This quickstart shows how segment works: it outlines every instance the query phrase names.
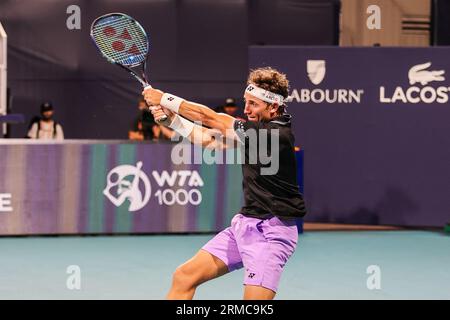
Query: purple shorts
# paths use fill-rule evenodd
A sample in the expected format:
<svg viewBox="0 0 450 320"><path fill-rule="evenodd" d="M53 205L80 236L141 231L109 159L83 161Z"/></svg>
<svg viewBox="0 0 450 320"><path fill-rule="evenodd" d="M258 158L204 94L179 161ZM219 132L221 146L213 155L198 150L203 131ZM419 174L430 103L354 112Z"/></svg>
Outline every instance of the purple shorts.
<svg viewBox="0 0 450 320"><path fill-rule="evenodd" d="M219 233L202 248L224 262L227 266L230 272L240 268L245 267L245 272L244 285L254 285L264 287L276 292L280 279L283 268L288 260L295 250L298 238L298 231L295 220L282 220L275 216L269 219L263 220L257 218L247 217L241 214L237 214L231 221L231 226Z"/></svg>

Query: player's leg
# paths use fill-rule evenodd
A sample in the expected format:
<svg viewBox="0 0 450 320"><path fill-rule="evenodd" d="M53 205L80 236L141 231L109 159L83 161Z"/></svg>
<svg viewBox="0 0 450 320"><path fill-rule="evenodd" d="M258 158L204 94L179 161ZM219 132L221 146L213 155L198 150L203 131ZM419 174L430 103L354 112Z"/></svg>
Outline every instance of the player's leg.
<svg viewBox="0 0 450 320"><path fill-rule="evenodd" d="M286 263L295 250L298 238L298 232L296 224L294 220L285 221L275 217L265 220L247 217L241 217L241 231L236 234L236 240L241 253L245 270L245 274L244 283L245 287L244 294L244 299L258 300L261 299L274 299L282 273Z"/></svg>
<svg viewBox="0 0 450 320"><path fill-rule="evenodd" d="M275 297L276 293L272 290L261 286L251 285L245 285L244 294L244 300L271 300Z"/></svg>
<svg viewBox="0 0 450 320"><path fill-rule="evenodd" d="M232 226L224 230L218 234L212 239L191 259L179 267L178 267L173 276L172 286L167 297L169 299L191 299L194 295L196 289L200 284L242 267L242 260L236 244L236 242L233 234L234 220L233 218Z"/></svg>
<svg viewBox="0 0 450 320"><path fill-rule="evenodd" d="M195 256L177 268L173 275L172 284L171 288L167 296L167 299L192 299L196 289L201 283L223 275L228 272L228 268L225 263L205 250L201 249Z"/></svg>

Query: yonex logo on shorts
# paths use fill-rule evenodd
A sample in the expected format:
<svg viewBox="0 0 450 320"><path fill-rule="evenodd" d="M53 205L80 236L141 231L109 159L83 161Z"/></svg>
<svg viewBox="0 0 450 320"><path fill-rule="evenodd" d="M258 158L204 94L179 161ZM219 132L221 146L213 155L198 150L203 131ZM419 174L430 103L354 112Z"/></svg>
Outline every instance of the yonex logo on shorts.
<svg viewBox="0 0 450 320"><path fill-rule="evenodd" d="M250 278L254 278L255 274L256 273L249 273L248 277Z"/></svg>

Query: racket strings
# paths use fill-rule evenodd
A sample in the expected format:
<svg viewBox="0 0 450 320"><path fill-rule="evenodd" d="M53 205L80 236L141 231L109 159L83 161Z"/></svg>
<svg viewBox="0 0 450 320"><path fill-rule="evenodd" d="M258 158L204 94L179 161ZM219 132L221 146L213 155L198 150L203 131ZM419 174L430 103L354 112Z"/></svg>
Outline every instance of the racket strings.
<svg viewBox="0 0 450 320"><path fill-rule="evenodd" d="M106 57L114 62L117 62L123 65L135 66L145 61L148 49L148 45L147 38L143 30L137 26L134 22L125 17L112 16L104 19L100 19L93 27L92 32L94 40L101 51Z"/></svg>

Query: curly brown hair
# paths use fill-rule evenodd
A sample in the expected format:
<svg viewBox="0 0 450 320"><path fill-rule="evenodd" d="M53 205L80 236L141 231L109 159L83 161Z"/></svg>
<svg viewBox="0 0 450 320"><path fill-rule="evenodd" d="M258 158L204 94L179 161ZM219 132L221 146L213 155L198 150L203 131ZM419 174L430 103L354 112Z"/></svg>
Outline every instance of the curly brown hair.
<svg viewBox="0 0 450 320"><path fill-rule="evenodd" d="M260 68L251 70L247 80L247 84L253 84L262 89L281 95L286 99L289 95L289 82L286 75L273 68L269 67ZM285 105L279 105L279 113L282 114L285 112Z"/></svg>
<svg viewBox="0 0 450 320"><path fill-rule="evenodd" d="M289 94L289 82L285 74L282 73L277 70L270 67L265 67L251 70L246 84L254 84L258 87L272 92L281 95L285 98L287 98Z"/></svg>

